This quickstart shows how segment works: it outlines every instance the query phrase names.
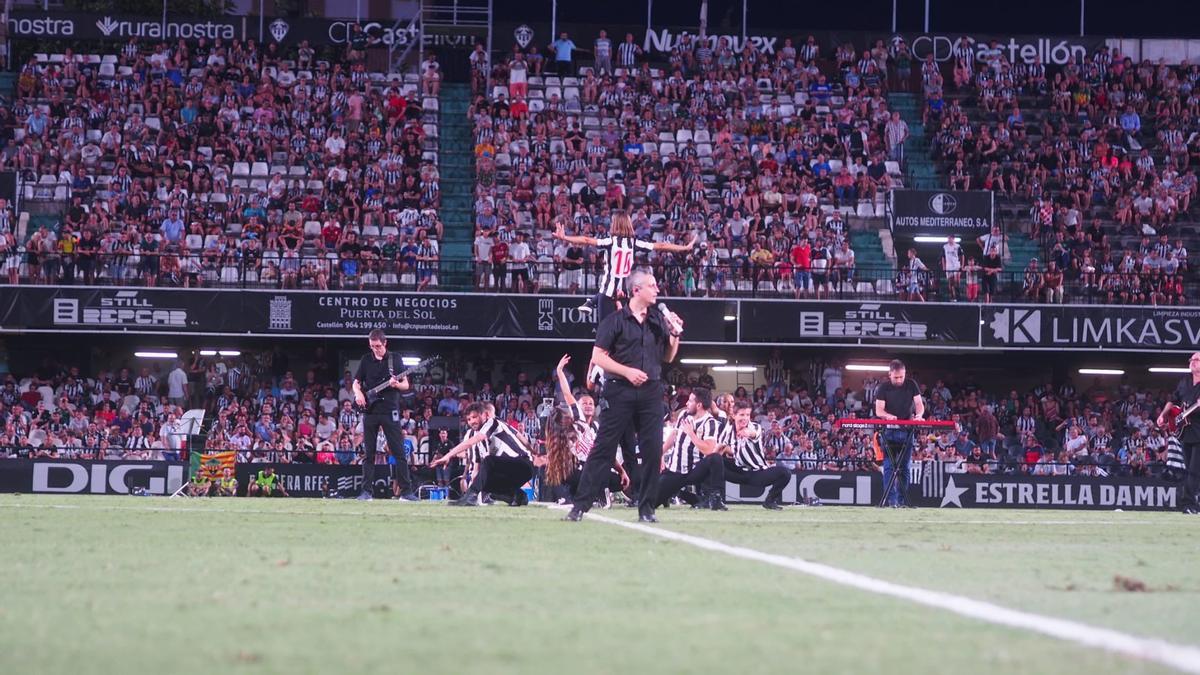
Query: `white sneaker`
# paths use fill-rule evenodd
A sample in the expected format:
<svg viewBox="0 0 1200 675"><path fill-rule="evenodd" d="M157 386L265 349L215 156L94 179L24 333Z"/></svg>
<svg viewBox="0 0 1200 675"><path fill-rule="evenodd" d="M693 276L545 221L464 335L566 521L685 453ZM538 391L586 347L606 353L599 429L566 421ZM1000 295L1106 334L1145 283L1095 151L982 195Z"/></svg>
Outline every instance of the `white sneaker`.
<svg viewBox="0 0 1200 675"><path fill-rule="evenodd" d="M594 309L591 298L589 300L585 302L576 308L578 312L585 314L593 313Z"/></svg>
<svg viewBox="0 0 1200 675"><path fill-rule="evenodd" d="M603 509L611 509L612 505L613 499L611 491L605 487L603 495Z"/></svg>

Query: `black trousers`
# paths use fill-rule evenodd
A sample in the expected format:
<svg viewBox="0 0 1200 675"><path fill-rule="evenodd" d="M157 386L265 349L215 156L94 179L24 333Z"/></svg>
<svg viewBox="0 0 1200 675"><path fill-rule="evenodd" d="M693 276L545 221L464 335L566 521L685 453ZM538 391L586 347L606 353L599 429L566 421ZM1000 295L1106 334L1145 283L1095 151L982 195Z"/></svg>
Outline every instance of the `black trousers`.
<svg viewBox="0 0 1200 675"><path fill-rule="evenodd" d="M560 498L574 501L572 500L578 492L579 483L582 475L582 468L577 468L570 474L562 485L555 486L555 499ZM618 492L621 490L620 483L620 476L615 469L612 469L607 483L604 487L613 492Z"/></svg>
<svg viewBox="0 0 1200 675"><path fill-rule="evenodd" d="M721 455L715 453L705 457L686 474L669 471L662 473L660 479L655 501L656 506L665 506L683 488L690 485L698 487L704 495L713 492L723 494L725 479L725 466Z"/></svg>
<svg viewBox="0 0 1200 675"><path fill-rule="evenodd" d="M783 491L790 480L790 474L786 468L777 465L761 470L750 470L738 466L732 457L724 456L725 480L740 485L747 485L755 487L765 487L770 486L766 496L766 501L773 502L781 502Z"/></svg>
<svg viewBox="0 0 1200 675"><path fill-rule="evenodd" d="M1200 506L1200 443L1185 443L1182 447L1186 466L1183 500L1185 506Z"/></svg>
<svg viewBox="0 0 1200 675"><path fill-rule="evenodd" d="M535 469L531 461L523 457L518 458L489 455L476 465L476 472L467 490L477 492L486 492L502 499L511 499L512 495L534 476Z"/></svg>
<svg viewBox="0 0 1200 675"><path fill-rule="evenodd" d="M640 462L637 496L643 513L652 512L658 488L663 439L662 435L664 408L662 399L663 387L661 380L648 381L638 388L622 380L606 381L602 397L606 408L600 418L600 426L595 443L584 466L574 504L578 510L588 511L607 483L610 470L614 463L618 445L629 431L635 431ZM626 446L625 455L627 472L631 465L632 456Z"/></svg>
<svg viewBox="0 0 1200 675"><path fill-rule="evenodd" d="M363 420L365 454L362 466L363 490L373 492L376 450L379 431L383 431L390 452L395 461L392 471L392 477L400 486L402 493L412 492L413 487L403 443L403 433L398 422L393 420L392 412L383 413L367 413Z"/></svg>

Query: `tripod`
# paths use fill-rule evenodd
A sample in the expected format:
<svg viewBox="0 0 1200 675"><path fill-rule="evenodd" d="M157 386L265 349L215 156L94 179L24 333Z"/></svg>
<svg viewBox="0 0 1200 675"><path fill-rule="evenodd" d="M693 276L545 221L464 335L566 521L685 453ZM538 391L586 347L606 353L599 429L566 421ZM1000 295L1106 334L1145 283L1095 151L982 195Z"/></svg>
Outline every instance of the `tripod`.
<svg viewBox="0 0 1200 675"><path fill-rule="evenodd" d="M889 439L889 435L886 430L881 436L881 443L883 451L892 468L892 474L884 488L881 499L877 506L881 508L886 505L892 489L896 486L900 472L908 470L907 462L901 462L906 453L910 452L913 444L913 438L911 432L902 432L904 441L894 441ZM901 494L899 501L907 503L907 495ZM903 483L907 486L907 480Z"/></svg>

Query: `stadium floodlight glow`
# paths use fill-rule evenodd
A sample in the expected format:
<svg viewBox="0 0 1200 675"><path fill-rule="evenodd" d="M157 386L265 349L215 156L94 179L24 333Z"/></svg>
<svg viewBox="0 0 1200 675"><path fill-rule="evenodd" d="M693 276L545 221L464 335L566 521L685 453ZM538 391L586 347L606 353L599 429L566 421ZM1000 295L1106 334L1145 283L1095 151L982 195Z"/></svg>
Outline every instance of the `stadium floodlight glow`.
<svg viewBox="0 0 1200 675"><path fill-rule="evenodd" d="M219 352L216 350L208 349L204 349L199 351L200 356L216 356Z"/></svg>
<svg viewBox="0 0 1200 675"><path fill-rule="evenodd" d="M1148 372L1155 373L1186 374L1190 373L1190 369L1186 367L1150 367Z"/></svg>
<svg viewBox="0 0 1200 675"><path fill-rule="evenodd" d="M739 373L754 372L757 370L757 366L749 365L722 365L711 368L715 372L732 372Z"/></svg>
<svg viewBox="0 0 1200 675"><path fill-rule="evenodd" d="M679 360L681 364L690 365L724 365L728 363L727 359L717 358L683 358Z"/></svg>
<svg viewBox="0 0 1200 675"><path fill-rule="evenodd" d="M1077 370L1079 374L1088 375L1112 375L1117 376L1126 374L1124 370L1118 369L1090 368L1081 368Z"/></svg>
<svg viewBox="0 0 1200 675"><path fill-rule="evenodd" d="M137 351L133 354L138 358L155 359L174 359L178 357L177 352L163 351L151 351Z"/></svg>
<svg viewBox="0 0 1200 675"><path fill-rule="evenodd" d="M731 314L725 314L724 316L724 320L728 322L730 322L735 321L737 317L735 315Z"/></svg>
<svg viewBox="0 0 1200 675"><path fill-rule="evenodd" d="M942 243L946 242L947 238L946 236L934 235L916 235L914 238L914 242L919 243ZM960 243L962 238L955 236L951 239L956 243Z"/></svg>
<svg viewBox="0 0 1200 675"><path fill-rule="evenodd" d="M421 362L421 358L417 356L402 356L401 360L403 365L411 367L417 365Z"/></svg>
<svg viewBox="0 0 1200 675"><path fill-rule="evenodd" d="M850 371L873 372L889 372L889 365L873 364L858 364L852 363L846 365L846 370Z"/></svg>
<svg viewBox="0 0 1200 675"><path fill-rule="evenodd" d="M234 357L242 355L240 350L220 350L219 355L223 356Z"/></svg>

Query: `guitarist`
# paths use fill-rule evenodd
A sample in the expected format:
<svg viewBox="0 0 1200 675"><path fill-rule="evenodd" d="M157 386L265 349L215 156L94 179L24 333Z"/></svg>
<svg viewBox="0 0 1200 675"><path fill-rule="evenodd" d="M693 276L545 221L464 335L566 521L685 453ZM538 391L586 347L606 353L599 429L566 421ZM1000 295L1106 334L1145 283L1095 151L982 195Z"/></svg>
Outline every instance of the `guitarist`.
<svg viewBox="0 0 1200 675"><path fill-rule="evenodd" d="M394 477L401 490L399 499L403 501L420 501L415 492L404 452L403 435L400 424L399 393L410 389L407 377L396 379L395 374L399 369L399 355L387 352L387 337L382 329L373 329L368 336L369 352L360 361L352 386L356 403L364 409L363 426L365 452L362 468L362 490L358 496L359 500L370 500L373 496L376 451L379 431L383 431L390 452L395 460ZM368 399L368 391L386 382L390 383L388 387Z"/></svg>
<svg viewBox="0 0 1200 675"><path fill-rule="evenodd" d="M1200 514L1200 420L1181 420L1183 426L1177 435L1183 447L1186 467L1186 474L1183 498L1184 512L1190 514ZM1185 409L1195 404L1200 397L1200 352L1190 354L1189 363L1190 374L1181 380L1175 391L1175 404ZM1173 404L1169 402L1160 413L1156 421L1158 426L1165 428L1167 416Z"/></svg>

